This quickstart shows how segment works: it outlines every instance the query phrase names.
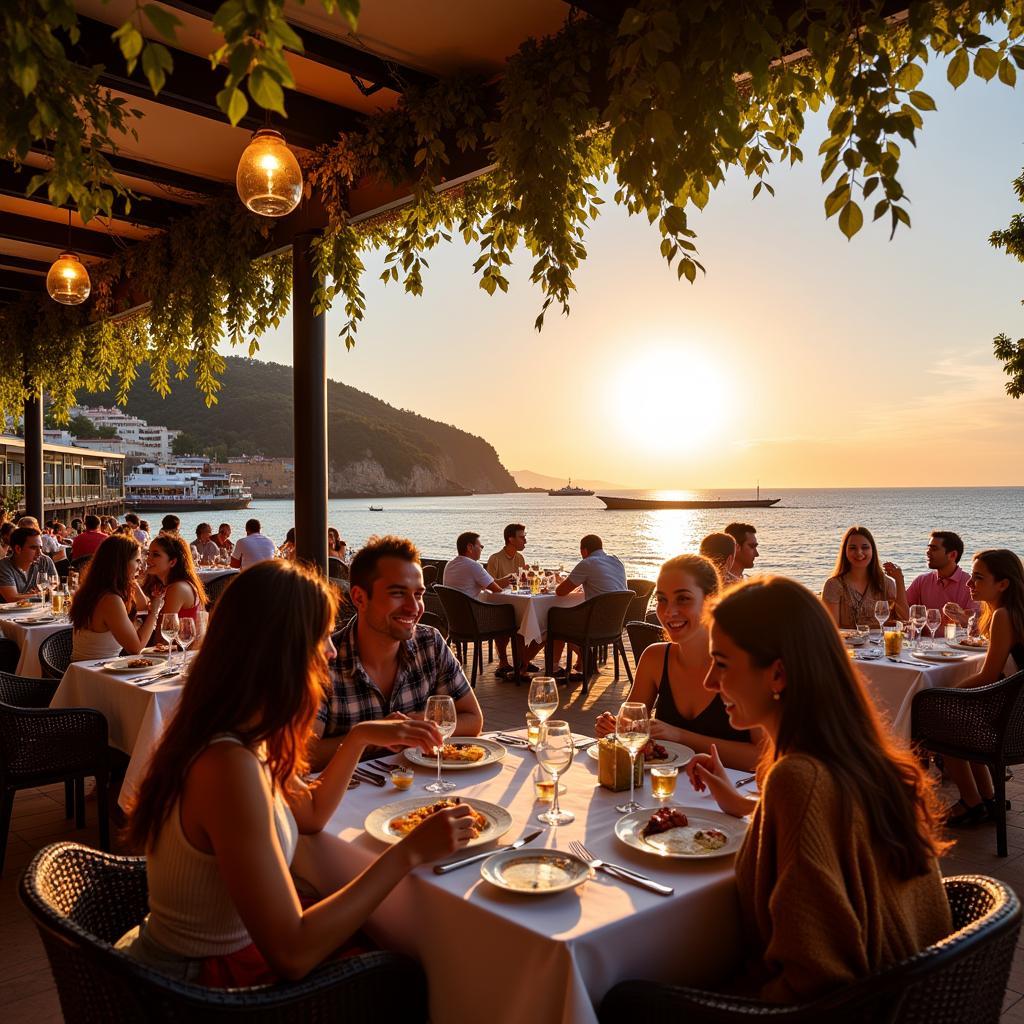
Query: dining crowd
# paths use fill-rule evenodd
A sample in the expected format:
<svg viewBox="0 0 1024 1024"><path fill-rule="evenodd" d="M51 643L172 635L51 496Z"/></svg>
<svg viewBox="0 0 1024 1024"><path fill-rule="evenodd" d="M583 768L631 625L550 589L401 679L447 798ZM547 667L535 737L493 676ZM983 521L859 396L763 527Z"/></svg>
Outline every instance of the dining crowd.
<svg viewBox="0 0 1024 1024"><path fill-rule="evenodd" d="M336 837L324 829L343 799L358 763L370 750L437 749L443 735L423 714L429 695L450 695L457 710L456 735L477 736L485 727L480 705L453 650L436 629L420 624L426 592L418 549L408 538L374 537L348 560L335 530L331 549L346 568L345 599L354 615L338 630L340 588L294 558L294 532L277 548L251 519L243 539L201 528L190 546L170 520L150 539L146 525L127 515L123 524L85 520L75 535L23 519L6 535L7 557L0 564L0 593L29 593L44 554L44 536L90 555L71 606L76 658L139 651L151 641L160 614L200 615L207 599L196 564L228 560L239 572L217 599L179 700L127 817L126 840L147 855L150 914L118 943L127 953L179 978L219 986L301 978L320 962L368 948L364 925L374 909L410 870L458 850L472 837L469 806L440 809L353 879L339 874ZM877 619L879 602L887 605L887 619L905 621L914 604L941 610L943 620L974 629L988 640L984 662L961 686L980 687L1024 667L1024 567L1011 550L982 550L963 568L964 542L953 532L938 529L927 539L927 570L907 584L901 567L881 559L872 533L859 525L846 530L833 571L818 594L785 577L752 574L759 553L755 526L736 522L660 566L652 610L665 638L643 650L627 700L643 702L653 715L651 737L681 742L697 751L686 771L695 790L709 790L724 812L752 819L734 863L744 942L742 964L727 988L776 1003L798 1002L846 985L940 940L953 928L937 862L949 845L943 826L978 824L992 817L993 785L986 767L946 759L945 770L959 788L960 802L942 809L934 780L914 753L894 740L875 707L839 632ZM516 585L525 570L526 527L513 522L485 564L480 534L462 533L441 583L475 598ZM623 563L590 533L572 570L548 574L548 588L558 597L582 588L584 600L627 588ZM756 770L759 796L747 796L734 785L726 769ZM594 724L598 737L615 733L615 715L601 714ZM508 644L524 641L508 636L497 674L509 676ZM521 666L539 649L524 645Z"/></svg>

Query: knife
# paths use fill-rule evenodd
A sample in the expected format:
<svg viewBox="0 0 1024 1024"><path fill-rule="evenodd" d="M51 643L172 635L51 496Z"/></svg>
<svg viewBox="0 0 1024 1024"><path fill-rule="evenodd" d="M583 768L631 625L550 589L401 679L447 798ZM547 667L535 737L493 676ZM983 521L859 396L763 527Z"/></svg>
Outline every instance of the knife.
<svg viewBox="0 0 1024 1024"><path fill-rule="evenodd" d="M384 787L386 784L385 777L369 771L368 769L355 768L352 775L359 780L368 782L379 787Z"/></svg>
<svg viewBox="0 0 1024 1024"><path fill-rule="evenodd" d="M529 833L510 845L497 848L451 862L435 865L433 869L435 874L442 875L461 867L487 858L498 852L517 850L526 844L531 842L541 835L543 830L538 829Z"/></svg>

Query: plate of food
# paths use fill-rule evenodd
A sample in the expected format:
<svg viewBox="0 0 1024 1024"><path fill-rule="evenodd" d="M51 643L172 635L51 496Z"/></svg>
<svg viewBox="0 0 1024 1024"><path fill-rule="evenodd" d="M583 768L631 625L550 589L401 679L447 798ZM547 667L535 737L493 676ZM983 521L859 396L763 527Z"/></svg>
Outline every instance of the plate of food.
<svg viewBox="0 0 1024 1024"><path fill-rule="evenodd" d="M22 598L16 601L0 603L0 612L10 612L23 611L39 607L41 603L41 599Z"/></svg>
<svg viewBox="0 0 1024 1024"><path fill-rule="evenodd" d="M505 756L506 750L500 743L494 740L477 737L456 737L445 743L442 749L442 767L446 770L462 770L481 767L500 762ZM403 752L405 759L416 765L436 768L437 762L436 754L428 755L418 748L406 748Z"/></svg>
<svg viewBox="0 0 1024 1024"><path fill-rule="evenodd" d="M152 654L140 654L111 659L96 666L104 671L116 674L143 675L151 671L155 672L167 667L167 658Z"/></svg>
<svg viewBox="0 0 1024 1024"><path fill-rule="evenodd" d="M747 830L747 821L721 812L701 809L685 811L679 806L667 806L659 808L642 808L620 818L615 825L615 835L627 845L647 853L663 857L686 859L705 859L731 855L739 849Z"/></svg>
<svg viewBox="0 0 1024 1024"><path fill-rule="evenodd" d="M845 644L852 647L862 647L866 645L869 639L869 634L863 634L851 629L840 629L840 634Z"/></svg>
<svg viewBox="0 0 1024 1024"><path fill-rule="evenodd" d="M18 624L27 625L33 625L51 623L56 618L50 609L42 612L38 611L32 614L14 618L13 621Z"/></svg>
<svg viewBox="0 0 1024 1024"><path fill-rule="evenodd" d="M508 811L498 805L474 798L470 799L451 797L431 800L422 796L386 804L373 810L365 819L364 828L372 837L389 844L397 843L433 814L447 807L456 806L461 803L469 805L473 814L475 835L466 846L472 847L483 845L498 839L512 827L512 818Z"/></svg>
<svg viewBox="0 0 1024 1024"><path fill-rule="evenodd" d="M984 652L988 647L988 639L982 636L972 637L964 636L952 641L947 641L948 646L974 652Z"/></svg>
<svg viewBox="0 0 1024 1024"><path fill-rule="evenodd" d="M650 740L643 750L644 764L645 771L655 767L674 765L681 767L687 763L695 754L694 750L685 745L664 740ZM593 743L587 750L588 757L597 761L599 757L598 743Z"/></svg>
<svg viewBox="0 0 1024 1024"><path fill-rule="evenodd" d="M934 663L957 662L965 660L968 656L966 651L936 648L911 652L912 657L919 660Z"/></svg>
<svg viewBox="0 0 1024 1024"><path fill-rule="evenodd" d="M554 850L504 850L493 855L483 862L480 869L481 877L496 887L519 894L532 895L547 895L572 889L593 877L593 871L585 862L565 852Z"/></svg>

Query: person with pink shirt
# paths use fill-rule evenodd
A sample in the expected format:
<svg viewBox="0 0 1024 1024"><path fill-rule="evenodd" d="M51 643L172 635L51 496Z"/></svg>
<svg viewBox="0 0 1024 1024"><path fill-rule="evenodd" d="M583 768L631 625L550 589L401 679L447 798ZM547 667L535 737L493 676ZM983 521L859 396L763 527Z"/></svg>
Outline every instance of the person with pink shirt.
<svg viewBox="0 0 1024 1024"><path fill-rule="evenodd" d="M942 625L952 622L962 626L967 625L970 616L979 612L980 608L977 602L973 600L968 586L969 576L959 565L964 549L964 543L957 534L949 531L932 531L926 553L927 563L930 571L915 578L907 588L907 600L909 605L923 605L927 608L943 610Z"/></svg>

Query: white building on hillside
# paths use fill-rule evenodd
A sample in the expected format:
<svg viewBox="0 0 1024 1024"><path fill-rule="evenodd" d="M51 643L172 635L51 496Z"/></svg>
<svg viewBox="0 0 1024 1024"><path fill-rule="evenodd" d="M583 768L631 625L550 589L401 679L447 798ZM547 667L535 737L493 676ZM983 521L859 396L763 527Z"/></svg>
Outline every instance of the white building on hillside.
<svg viewBox="0 0 1024 1024"><path fill-rule="evenodd" d="M118 439L88 439L89 447L121 453L130 456L140 456L157 463L164 463L173 459L172 442L182 432L159 425L151 425L145 420L126 414L122 409L101 407L75 406L70 409L70 416L82 415L86 417L98 427L112 427L118 434Z"/></svg>

